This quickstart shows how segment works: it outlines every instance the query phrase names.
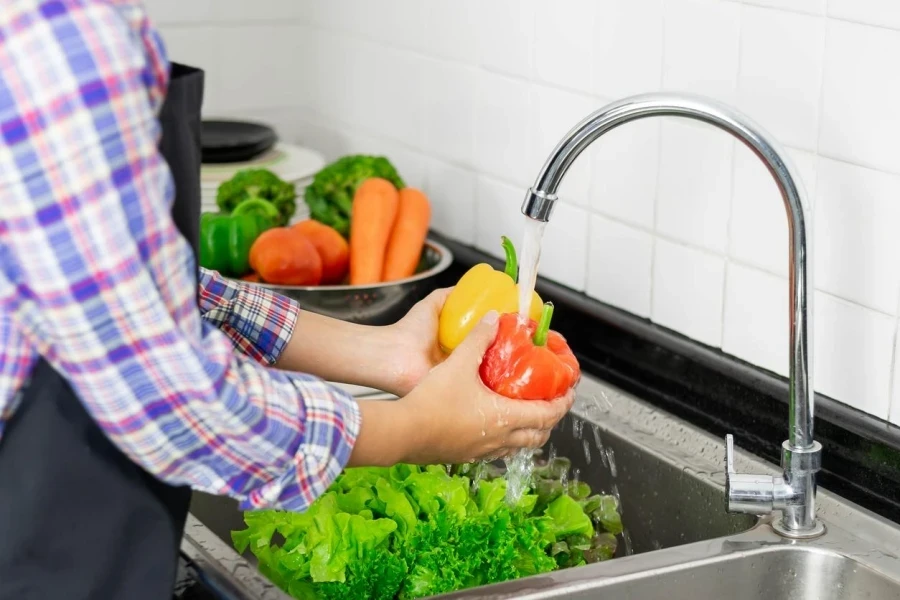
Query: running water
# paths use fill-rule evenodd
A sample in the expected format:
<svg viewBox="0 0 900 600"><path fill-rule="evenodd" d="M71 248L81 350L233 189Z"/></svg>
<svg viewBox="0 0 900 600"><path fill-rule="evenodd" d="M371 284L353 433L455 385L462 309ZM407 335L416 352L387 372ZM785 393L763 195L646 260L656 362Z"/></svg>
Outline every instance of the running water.
<svg viewBox="0 0 900 600"><path fill-rule="evenodd" d="M528 317L530 310L533 292L535 287L541 249L541 242L546 223L525 217L524 235L519 258L518 286L519 290L519 312L520 316Z"/></svg>
<svg viewBox="0 0 900 600"><path fill-rule="evenodd" d="M523 241L520 248L519 259L518 284L519 296L519 312L520 318L528 318L540 259L541 242L545 226L544 222L538 221L525 217ZM534 466L534 450L520 449L505 460L507 484L507 502L512 505L517 504L530 484Z"/></svg>

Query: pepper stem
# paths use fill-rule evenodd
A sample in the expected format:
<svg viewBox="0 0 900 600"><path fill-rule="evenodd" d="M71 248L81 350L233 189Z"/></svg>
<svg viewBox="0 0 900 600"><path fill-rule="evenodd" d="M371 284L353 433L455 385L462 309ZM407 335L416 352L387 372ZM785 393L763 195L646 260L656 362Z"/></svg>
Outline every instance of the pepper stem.
<svg viewBox="0 0 900 600"><path fill-rule="evenodd" d="M533 337L533 342L535 346L542 346L546 345L551 321L553 316L554 306L552 302L546 302L543 307L541 317Z"/></svg>
<svg viewBox="0 0 900 600"><path fill-rule="evenodd" d="M518 277L518 265L516 251L514 246L511 240L505 236L501 236L501 242L506 255L505 273L512 278L515 283Z"/></svg>

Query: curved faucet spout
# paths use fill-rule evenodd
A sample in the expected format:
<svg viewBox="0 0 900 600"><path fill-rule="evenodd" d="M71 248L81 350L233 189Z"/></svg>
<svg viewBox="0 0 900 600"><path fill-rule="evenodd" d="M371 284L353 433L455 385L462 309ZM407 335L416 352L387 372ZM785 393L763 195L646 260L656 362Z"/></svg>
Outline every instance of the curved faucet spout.
<svg viewBox="0 0 900 600"><path fill-rule="evenodd" d="M775 180L783 199L788 218L790 242L790 305L789 426L788 440L783 445L784 476L762 485L751 485L752 489L742 489L742 481L761 482L751 476L738 476L729 469L729 510L762 514L774 508L783 510L783 518L776 528L785 536L806 537L821 534L821 527L815 518L815 472L819 470L821 447L813 437L814 395L811 372L812 352L810 326L813 317L812 294L812 241L808 231L811 211L799 177L784 152L771 136L747 117L730 107L709 99L693 95L670 93L651 93L626 98L608 105L588 116L566 135L553 151L527 194L522 207L523 214L535 220L549 221L556 201L558 188L571 164L589 145L616 127L643 118L658 116L681 117L708 123L733 135L758 156ZM732 461L729 442L727 462Z"/></svg>

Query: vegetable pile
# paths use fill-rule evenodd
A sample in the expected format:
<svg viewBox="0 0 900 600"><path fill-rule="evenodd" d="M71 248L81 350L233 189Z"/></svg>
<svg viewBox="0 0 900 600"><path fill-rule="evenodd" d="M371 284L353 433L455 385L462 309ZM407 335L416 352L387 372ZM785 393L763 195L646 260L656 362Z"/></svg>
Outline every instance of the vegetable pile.
<svg viewBox="0 0 900 600"><path fill-rule="evenodd" d="M249 549L258 559L260 571L296 599L318 598L324 600L415 599L613 558L617 545L615 536L623 531L615 497L593 494L584 482L563 483L570 464L564 457L541 462L534 471L533 485L514 507L505 503L506 485L502 470L492 465L427 466L421 467L402 464L389 468L348 468L307 512L257 511L245 513L246 529L231 534L239 553Z"/></svg>
<svg viewBox="0 0 900 600"><path fill-rule="evenodd" d="M322 169L304 193L312 218L289 226L296 209L294 184L283 181L267 169L244 169L219 187L217 197L220 213L204 213L201 218L200 262L203 267L218 271L226 276L279 285L309 286L343 284L362 285L402 279L412 276L418 269L430 222L431 208L428 199L420 190L406 187L393 165L385 157L355 155L342 158Z"/></svg>
<svg viewBox="0 0 900 600"><path fill-rule="evenodd" d="M349 236L353 201L358 187L368 179L377 178L388 180L396 189L402 189L406 187L405 183L389 160L382 156L350 155L342 158L327 166L316 174L312 183L305 189L304 198L312 218L332 227L345 237Z"/></svg>

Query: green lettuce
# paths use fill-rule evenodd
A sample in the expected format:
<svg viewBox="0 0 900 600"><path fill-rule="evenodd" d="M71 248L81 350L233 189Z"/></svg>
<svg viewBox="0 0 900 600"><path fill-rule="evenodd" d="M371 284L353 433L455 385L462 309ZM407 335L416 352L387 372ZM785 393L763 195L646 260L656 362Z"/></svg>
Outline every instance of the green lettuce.
<svg viewBox="0 0 900 600"><path fill-rule="evenodd" d="M594 495L584 483L563 484L568 464L560 459L536 469L532 487L514 507L506 502L506 483L502 472L490 466L421 467L403 464L388 468L348 468L304 514L268 510L245 512L246 529L231 533L237 551L256 555L261 572L294 598L335 600L386 599L414 599L523 577L612 558L617 546L615 535L623 531L615 497Z"/></svg>

